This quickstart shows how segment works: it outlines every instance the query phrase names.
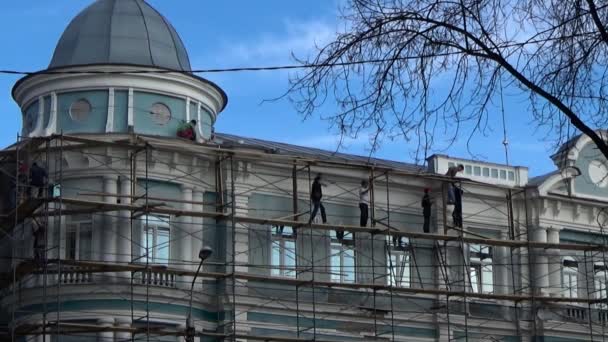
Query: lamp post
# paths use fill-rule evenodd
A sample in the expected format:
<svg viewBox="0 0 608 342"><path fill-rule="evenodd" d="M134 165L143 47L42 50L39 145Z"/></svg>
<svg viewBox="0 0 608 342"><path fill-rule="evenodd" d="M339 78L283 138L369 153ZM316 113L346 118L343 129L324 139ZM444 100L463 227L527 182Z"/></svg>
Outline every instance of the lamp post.
<svg viewBox="0 0 608 342"><path fill-rule="evenodd" d="M200 261L196 272L193 278L190 291L189 312L187 317L186 328L186 342L194 342L195 333L195 329L192 318L192 311L193 291L196 280L204 262L213 252L212 248L208 246L205 246L200 249L199 254Z"/></svg>

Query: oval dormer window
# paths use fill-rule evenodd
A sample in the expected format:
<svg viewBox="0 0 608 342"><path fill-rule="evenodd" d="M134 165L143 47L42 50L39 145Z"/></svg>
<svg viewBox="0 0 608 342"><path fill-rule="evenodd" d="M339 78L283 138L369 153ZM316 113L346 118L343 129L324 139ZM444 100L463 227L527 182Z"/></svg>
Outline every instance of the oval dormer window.
<svg viewBox="0 0 608 342"><path fill-rule="evenodd" d="M79 99L72 103L69 110L70 117L75 121L81 122L87 119L92 109L91 104L85 99Z"/></svg>
<svg viewBox="0 0 608 342"><path fill-rule="evenodd" d="M171 117L171 112L169 108L169 107L162 103L156 103L150 108L150 113L154 122L159 125L164 125L168 123L170 121Z"/></svg>

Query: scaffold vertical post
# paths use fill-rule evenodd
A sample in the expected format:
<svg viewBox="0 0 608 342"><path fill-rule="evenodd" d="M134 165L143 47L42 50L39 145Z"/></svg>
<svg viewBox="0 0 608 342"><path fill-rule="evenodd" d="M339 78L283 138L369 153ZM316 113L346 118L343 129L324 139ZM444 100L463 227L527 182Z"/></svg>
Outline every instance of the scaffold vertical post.
<svg viewBox="0 0 608 342"><path fill-rule="evenodd" d="M316 309L315 286L315 275L316 271L315 268L314 245L314 241L313 236L314 234L312 226L312 215L309 220L310 236L311 260L311 287L312 299L313 321L313 340L317 339L316 338ZM308 172L309 190L311 192L312 183L311 168L310 161L307 165ZM309 204L311 216L312 214L312 199Z"/></svg>
<svg viewBox="0 0 608 342"><path fill-rule="evenodd" d="M236 180L234 162L234 155L231 153L230 158L231 196L231 212L230 217L231 217L232 261L231 273L232 283L231 282L232 290L232 318L233 324L232 331L233 341L236 341L237 331L236 311L237 307L236 298L236 219L235 215L236 211L236 191L235 182Z"/></svg>

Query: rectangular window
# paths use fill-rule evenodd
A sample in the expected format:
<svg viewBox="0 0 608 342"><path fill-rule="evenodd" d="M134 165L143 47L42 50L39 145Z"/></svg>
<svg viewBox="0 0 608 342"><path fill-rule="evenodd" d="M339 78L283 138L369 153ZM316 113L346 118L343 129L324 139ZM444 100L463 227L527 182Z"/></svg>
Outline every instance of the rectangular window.
<svg viewBox="0 0 608 342"><path fill-rule="evenodd" d="M481 167L477 166L474 166L473 170L473 174L476 176L480 176L481 174Z"/></svg>
<svg viewBox="0 0 608 342"><path fill-rule="evenodd" d="M403 247L391 246L390 243L391 238L387 236L387 244L391 250L387 258L387 269L389 285L399 287L410 287L411 283L410 272L410 263L411 261L409 241L404 237Z"/></svg>
<svg viewBox="0 0 608 342"><path fill-rule="evenodd" d="M479 293L493 293L494 291L492 256L492 247L487 246L471 244L469 250L469 260L470 264L469 273L471 288L472 292Z"/></svg>
<svg viewBox="0 0 608 342"><path fill-rule="evenodd" d="M569 259L563 260L562 289L563 296L571 298L577 298L578 280L578 265L576 261Z"/></svg>
<svg viewBox="0 0 608 342"><path fill-rule="evenodd" d="M496 169L491 169L491 177L494 178L498 178L498 170Z"/></svg>
<svg viewBox="0 0 608 342"><path fill-rule="evenodd" d="M280 226L272 226L271 268L271 274L274 276L280 276L292 278L296 278L296 238L292 227Z"/></svg>
<svg viewBox="0 0 608 342"><path fill-rule="evenodd" d="M489 168L485 167L483 169L483 176L485 177L489 177L490 175L490 173Z"/></svg>
<svg viewBox="0 0 608 342"><path fill-rule="evenodd" d="M602 302L597 304L598 309L608 309L608 306L605 301L608 295L607 288L606 283L607 285L607 279L608 273L607 267L601 263L596 263L594 266L594 297L598 300L602 300Z"/></svg>
<svg viewBox="0 0 608 342"><path fill-rule="evenodd" d="M513 171L509 171L508 174L508 180L510 181L514 181L514 173Z"/></svg>
<svg viewBox="0 0 608 342"><path fill-rule="evenodd" d="M472 174L472 166L470 165L466 165L465 168L465 174L469 175Z"/></svg>
<svg viewBox="0 0 608 342"><path fill-rule="evenodd" d="M76 215L70 218L72 219L66 224L66 258L72 260L91 260L92 248L92 215Z"/></svg>
<svg viewBox="0 0 608 342"><path fill-rule="evenodd" d="M331 259L331 279L333 282L348 283L354 283L356 278L355 267L355 262L354 239L353 234L346 231L341 239L338 238L339 236L337 232L332 230L330 233L331 243L330 247Z"/></svg>
<svg viewBox="0 0 608 342"><path fill-rule="evenodd" d="M500 178L504 180L506 180L507 176L506 170L500 170Z"/></svg>
<svg viewBox="0 0 608 342"><path fill-rule="evenodd" d="M170 220L168 216L152 215L145 215L140 219L143 227L141 261L149 263L168 265L170 257Z"/></svg>

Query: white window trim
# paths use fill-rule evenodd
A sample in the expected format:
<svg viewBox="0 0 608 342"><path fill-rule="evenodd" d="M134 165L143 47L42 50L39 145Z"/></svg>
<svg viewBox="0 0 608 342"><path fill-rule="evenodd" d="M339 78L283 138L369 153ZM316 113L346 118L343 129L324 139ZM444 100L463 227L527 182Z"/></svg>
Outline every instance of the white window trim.
<svg viewBox="0 0 608 342"><path fill-rule="evenodd" d="M470 282L469 287L472 293L484 293L489 294L494 293L494 286L495 282L494 277L495 273L493 265L493 251L488 250L490 257L482 259L478 257L473 257L472 254L473 252L472 247L476 245L470 245L469 248L469 258L468 281ZM486 281L487 276L483 276L486 274L488 265L490 268L490 276L492 280L491 284L493 290L489 291L483 287L491 285ZM477 282L477 292L473 286L473 280L472 269L475 268L478 277ZM480 246L480 251L484 252L483 251L484 247L490 249L490 246L480 245L476 246Z"/></svg>
<svg viewBox="0 0 608 342"><path fill-rule="evenodd" d="M571 298L578 298L578 266L567 266L563 264L566 260L575 262L574 258L567 257L562 261L562 297Z"/></svg>
<svg viewBox="0 0 608 342"><path fill-rule="evenodd" d="M171 254L171 237L170 216L156 215L150 214L152 215L145 215L141 217L141 235L142 233L141 242L141 261L144 263L163 265L168 265ZM158 243L158 230L163 230L168 233L167 254L167 260L158 260L156 255L159 248ZM147 231L152 230L153 241L151 246L147 246Z"/></svg>
<svg viewBox="0 0 608 342"><path fill-rule="evenodd" d="M387 237L387 243L390 247L390 253L387 257L387 270L388 276L387 281L389 286L393 286L407 288L411 287L411 276L412 266L411 268L412 256L409 248L409 241L404 242L405 247L401 247L391 246L390 243L391 237ZM397 266L392 261L393 256L396 260Z"/></svg>
<svg viewBox="0 0 608 342"><path fill-rule="evenodd" d="M356 255L354 245L354 237L352 233L348 232L344 232L344 239L340 241L335 237L335 231L330 231L330 278L332 282L343 283L356 283L357 275ZM346 255L345 257L346 252L352 252L353 265L352 269L347 269L345 265ZM335 255L339 256L339 265L334 265L333 261ZM334 272L334 268L339 268L338 272ZM339 277L339 279L335 278Z"/></svg>
<svg viewBox="0 0 608 342"><path fill-rule="evenodd" d="M65 258L69 260L89 260L92 258L93 238L93 219L90 214L86 219L72 220L66 224L66 230L65 253ZM81 236L82 226L87 224L89 225L90 235L90 245L88 253L88 258L82 259L81 254ZM68 237L71 232L74 232L75 237L74 252L74 256L73 259L70 255L69 237Z"/></svg>
<svg viewBox="0 0 608 342"><path fill-rule="evenodd" d="M291 227L283 227L283 234L278 234L278 226L271 226L272 232L270 257L271 271L271 275L292 278L296 278L297 259L295 250L296 246L296 241L295 230ZM279 264L275 265L273 262L273 255L276 247L278 247L279 253ZM293 243L293 249L291 249L286 246L289 242ZM285 229L290 228L292 233L290 234L285 233ZM293 266L288 265L287 261L293 261Z"/></svg>

